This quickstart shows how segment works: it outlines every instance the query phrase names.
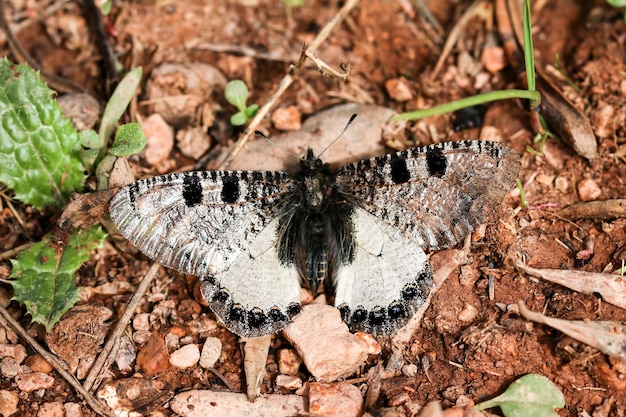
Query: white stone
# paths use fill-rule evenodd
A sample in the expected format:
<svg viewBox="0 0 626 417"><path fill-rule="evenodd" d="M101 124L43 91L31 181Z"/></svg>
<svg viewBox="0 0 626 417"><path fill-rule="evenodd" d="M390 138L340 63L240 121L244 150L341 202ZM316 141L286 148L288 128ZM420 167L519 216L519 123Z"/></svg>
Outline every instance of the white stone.
<svg viewBox="0 0 626 417"><path fill-rule="evenodd" d="M279 374L276 378L276 386L282 388L289 390L296 390L302 387L303 383L301 379L290 375Z"/></svg>
<svg viewBox="0 0 626 417"><path fill-rule="evenodd" d="M199 362L201 367L205 369L212 368L216 364L219 359L221 355L222 347L222 343L220 339L213 337L208 337L205 341L202 350Z"/></svg>
<svg viewBox="0 0 626 417"><path fill-rule="evenodd" d="M186 369L191 367L195 365L199 361L200 357L200 352L198 347L194 344L190 344L184 346L177 350L171 353L169 361L171 365L177 368L182 369Z"/></svg>

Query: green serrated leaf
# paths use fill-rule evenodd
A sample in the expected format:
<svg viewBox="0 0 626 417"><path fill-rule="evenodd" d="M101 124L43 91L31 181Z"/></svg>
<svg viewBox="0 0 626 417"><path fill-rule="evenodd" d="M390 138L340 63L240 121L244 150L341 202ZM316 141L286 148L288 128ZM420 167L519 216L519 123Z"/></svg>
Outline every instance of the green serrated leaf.
<svg viewBox="0 0 626 417"><path fill-rule="evenodd" d="M0 168L0 181L15 192L15 198L34 207L59 206L65 203L70 193L82 189L85 178L84 169L79 154L82 148L76 131L52 97L54 93L42 82L38 73L23 65L14 65L5 58L0 61Z"/></svg>
<svg viewBox="0 0 626 417"><path fill-rule="evenodd" d="M228 102L237 108L241 112L245 111L246 107L246 102L248 98L249 92L247 87L245 83L241 80L233 80L228 82L225 88L225 97Z"/></svg>
<svg viewBox="0 0 626 417"><path fill-rule="evenodd" d="M565 405L565 400L563 394L555 384L546 377L538 374L528 374L513 382L505 392L499 396L493 399L477 405L474 408L478 410L495 407L500 407L505 417L559 417L554 408L563 408Z"/></svg>
<svg viewBox="0 0 626 417"><path fill-rule="evenodd" d="M120 157L133 155L141 151L146 145L146 138L140 123L130 123L120 126L117 131L114 142L109 152L112 155Z"/></svg>
<svg viewBox="0 0 626 417"><path fill-rule="evenodd" d="M232 115L230 119L230 123L234 126L241 126L246 124L248 120L247 116L242 112L238 112L233 115Z"/></svg>
<svg viewBox="0 0 626 417"><path fill-rule="evenodd" d="M13 299L25 305L28 313L32 316L33 322L41 323L48 331L59 320L61 316L79 300L79 289L75 284L75 278L74 274L83 263L88 260L92 250L103 246L106 235L99 224L86 229L75 229L69 237L67 245L63 248L53 246L51 236L47 235L39 242L20 254L17 259L12 260L13 269L10 277L15 293Z"/></svg>

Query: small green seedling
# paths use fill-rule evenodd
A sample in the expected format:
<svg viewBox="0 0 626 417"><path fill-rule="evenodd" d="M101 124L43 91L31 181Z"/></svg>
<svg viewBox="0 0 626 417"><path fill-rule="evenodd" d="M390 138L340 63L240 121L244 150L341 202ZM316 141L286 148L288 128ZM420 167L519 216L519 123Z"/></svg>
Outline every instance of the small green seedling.
<svg viewBox="0 0 626 417"><path fill-rule="evenodd" d="M493 399L479 404L474 407L477 410L483 410L488 408L499 407L505 417L558 417L559 415L554 408L563 408L565 405L565 400L563 394L555 384L546 377L538 374L528 374L514 381L505 392L499 396Z"/></svg>
<svg viewBox="0 0 626 417"><path fill-rule="evenodd" d="M523 185L519 179L516 180L517 187L520 193L521 206L525 209L529 207L529 205L526 199L525 192Z"/></svg>
<svg viewBox="0 0 626 417"><path fill-rule="evenodd" d="M249 94L246 84L241 80L232 80L226 85L225 92L225 97L227 101L238 109L239 111L232 116L231 115L230 121L233 126L241 126L245 124L255 116L259 108L258 104L253 104L249 106L246 104Z"/></svg>

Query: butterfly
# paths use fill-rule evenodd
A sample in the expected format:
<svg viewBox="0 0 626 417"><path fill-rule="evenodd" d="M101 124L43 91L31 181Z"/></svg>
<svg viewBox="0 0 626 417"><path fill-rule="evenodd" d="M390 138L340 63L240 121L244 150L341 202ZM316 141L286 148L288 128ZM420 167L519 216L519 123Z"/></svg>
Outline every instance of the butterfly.
<svg viewBox="0 0 626 417"><path fill-rule="evenodd" d="M459 141L409 149L347 164L334 171L310 150L300 162L299 172L292 176L282 171L199 171L168 174L138 181L121 188L109 204L111 219L126 238L149 257L168 267L199 277L201 292L213 311L231 332L246 337L255 337L278 332L300 312L300 289L302 284L315 294L323 283L326 290L334 294L334 303L352 332L363 331L376 335L388 335L402 327L424 304L433 287L432 273L426 253L457 245L476 227L485 221L513 187L521 166L519 156L514 150L496 142L478 141Z"/></svg>

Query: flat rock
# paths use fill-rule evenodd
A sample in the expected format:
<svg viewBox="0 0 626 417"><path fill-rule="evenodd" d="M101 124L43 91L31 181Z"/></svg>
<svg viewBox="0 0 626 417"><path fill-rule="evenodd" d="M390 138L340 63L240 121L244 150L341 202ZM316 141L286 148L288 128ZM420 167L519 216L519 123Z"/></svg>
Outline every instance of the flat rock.
<svg viewBox="0 0 626 417"><path fill-rule="evenodd" d="M318 381L329 382L354 374L366 361L370 347L363 339L349 332L347 325L341 319L339 311L333 306L312 304L303 307L301 312L290 325L286 327L283 334L294 347L310 372Z"/></svg>
<svg viewBox="0 0 626 417"><path fill-rule="evenodd" d="M313 149L315 155L319 155L329 145L340 136L338 140L324 152L322 160L335 167L358 160L385 153L385 148L382 138L382 129L386 121L395 114L394 110L380 106L351 104L346 104L333 107L312 116L303 123L300 130L272 136L271 140L274 145L270 144L264 140L250 140L242 151L229 166L229 170L288 170L299 167L299 160L293 156L304 157L308 148ZM357 114L356 118L342 135L343 130L353 114ZM294 154L289 155L285 150Z"/></svg>
<svg viewBox="0 0 626 417"><path fill-rule="evenodd" d="M275 395L258 397L254 402L249 402L245 394L226 392L217 392L205 390L192 390L176 395L170 402L170 408L176 413L184 417L226 416L233 417L277 417L299 415L306 415L305 401L303 397L295 395Z"/></svg>

